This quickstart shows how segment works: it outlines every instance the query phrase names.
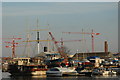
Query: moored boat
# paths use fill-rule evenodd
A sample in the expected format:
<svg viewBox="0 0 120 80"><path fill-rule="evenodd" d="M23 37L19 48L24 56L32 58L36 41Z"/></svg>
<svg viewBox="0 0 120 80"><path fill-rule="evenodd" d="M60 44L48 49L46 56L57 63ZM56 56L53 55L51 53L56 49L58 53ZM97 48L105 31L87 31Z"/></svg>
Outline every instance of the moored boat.
<svg viewBox="0 0 120 80"><path fill-rule="evenodd" d="M68 76L72 75L70 76L77 75L78 74L76 70L75 69L71 69L66 67L55 67L53 68L49 69L51 70L46 71L46 75L49 76L63 76L68 75L66 76L70 75Z"/></svg>
<svg viewBox="0 0 120 80"><path fill-rule="evenodd" d="M17 76L22 75L30 75L28 76L34 75L35 76L42 75L46 74L47 69L48 70L46 65L44 64L33 63L29 62L30 60L30 58L17 58L17 61L13 64L9 64L9 70L8 70L10 74L11 72L11 75L19 75Z"/></svg>
<svg viewBox="0 0 120 80"><path fill-rule="evenodd" d="M93 70L92 73L94 75L116 75L117 73L117 72L109 68L97 68Z"/></svg>

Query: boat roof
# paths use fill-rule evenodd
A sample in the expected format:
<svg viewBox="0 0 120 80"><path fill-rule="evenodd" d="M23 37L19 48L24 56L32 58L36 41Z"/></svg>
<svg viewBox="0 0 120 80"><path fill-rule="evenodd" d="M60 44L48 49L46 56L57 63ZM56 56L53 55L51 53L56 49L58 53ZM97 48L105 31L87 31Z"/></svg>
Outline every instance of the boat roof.
<svg viewBox="0 0 120 80"><path fill-rule="evenodd" d="M58 54L59 54L59 53L47 52L43 52L46 54L54 55L55 53L55 55Z"/></svg>
<svg viewBox="0 0 120 80"><path fill-rule="evenodd" d="M19 58L13 58L16 59L30 59L30 57L21 57Z"/></svg>
<svg viewBox="0 0 120 80"><path fill-rule="evenodd" d="M61 72L71 72L75 71L75 70L65 67L55 67L50 69L57 69Z"/></svg>
<svg viewBox="0 0 120 80"><path fill-rule="evenodd" d="M61 55L59 53L47 52L41 52L41 53L36 55L35 57L36 57L45 56L43 57L47 56L56 55Z"/></svg>

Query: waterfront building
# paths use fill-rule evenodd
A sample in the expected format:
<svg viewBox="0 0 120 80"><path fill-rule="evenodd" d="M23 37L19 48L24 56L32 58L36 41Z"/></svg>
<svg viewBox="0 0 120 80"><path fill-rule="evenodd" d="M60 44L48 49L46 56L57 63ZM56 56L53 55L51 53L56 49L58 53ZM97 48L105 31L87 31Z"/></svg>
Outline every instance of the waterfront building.
<svg viewBox="0 0 120 80"><path fill-rule="evenodd" d="M73 57L73 59L81 60L91 56L100 56L98 57L103 58L110 57L112 53L110 52L91 52L87 53L76 53Z"/></svg>

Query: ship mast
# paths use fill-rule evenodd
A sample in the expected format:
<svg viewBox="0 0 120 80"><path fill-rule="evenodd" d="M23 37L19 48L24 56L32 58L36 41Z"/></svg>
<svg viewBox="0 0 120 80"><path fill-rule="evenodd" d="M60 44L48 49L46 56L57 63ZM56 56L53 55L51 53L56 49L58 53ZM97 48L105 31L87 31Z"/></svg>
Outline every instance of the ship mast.
<svg viewBox="0 0 120 80"><path fill-rule="evenodd" d="M40 45L39 41L40 39L39 38L40 34L39 36L38 24L38 18L37 21L37 43L38 55L40 51L40 46L38 45Z"/></svg>

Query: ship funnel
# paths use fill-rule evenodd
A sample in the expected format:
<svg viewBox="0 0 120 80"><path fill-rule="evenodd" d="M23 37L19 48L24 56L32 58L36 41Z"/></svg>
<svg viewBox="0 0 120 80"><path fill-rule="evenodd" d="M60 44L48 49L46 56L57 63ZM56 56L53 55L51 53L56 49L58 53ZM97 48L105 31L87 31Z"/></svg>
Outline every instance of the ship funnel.
<svg viewBox="0 0 120 80"><path fill-rule="evenodd" d="M44 47L44 52L47 52L47 47Z"/></svg>

